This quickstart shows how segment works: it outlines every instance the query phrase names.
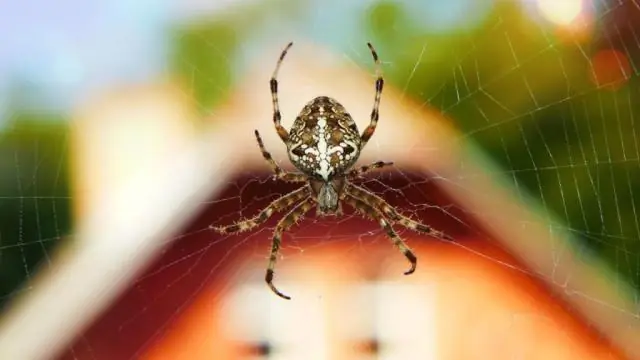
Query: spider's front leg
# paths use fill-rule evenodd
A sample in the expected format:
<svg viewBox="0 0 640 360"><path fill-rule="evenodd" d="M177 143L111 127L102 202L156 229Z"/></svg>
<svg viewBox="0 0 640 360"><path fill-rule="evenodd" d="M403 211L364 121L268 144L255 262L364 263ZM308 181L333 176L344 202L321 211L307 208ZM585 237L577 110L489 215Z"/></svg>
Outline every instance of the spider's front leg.
<svg viewBox="0 0 640 360"><path fill-rule="evenodd" d="M270 218L273 213L281 211L289 207L295 203L309 196L310 192L308 185L296 190L273 201L257 215L252 218L239 221L233 224L224 226L208 226L212 229L221 234L237 233L250 230L260 225Z"/></svg>
<svg viewBox="0 0 640 360"><path fill-rule="evenodd" d="M282 52L280 56L275 69L270 80L270 89L272 97L273 111L273 119L274 125L278 134L282 141L286 143L288 139L289 135L287 131L281 124L281 114L279 109L278 92L278 85L277 76L281 65L288 51L294 43L290 42L285 48Z"/></svg>
<svg viewBox="0 0 640 360"><path fill-rule="evenodd" d="M373 109L371 113L370 124L366 127L361 136L360 150L362 150L367 143L373 135L375 131L379 117L379 109L380 101L384 83L381 64L377 53L371 44L367 43L370 50L374 59L376 70L376 77L375 90L376 90L374 102Z"/></svg>
<svg viewBox="0 0 640 360"><path fill-rule="evenodd" d="M272 291L279 296L287 300L292 299L281 292L273 285L274 269L279 251L283 232L287 231L292 226L306 213L314 206L314 201L312 198L308 198L296 206L278 223L274 232L271 249L268 266L266 273L265 280Z"/></svg>
<svg viewBox="0 0 640 360"><path fill-rule="evenodd" d="M305 175L296 173L287 172L282 169L273 159L270 153L266 149L259 133L256 129L255 132L255 136L261 151L264 158L268 163L274 173L276 178L288 182L305 182L307 179Z"/></svg>
<svg viewBox="0 0 640 360"><path fill-rule="evenodd" d="M386 232L387 235L392 242L404 255L407 258L411 265L410 269L403 273L406 275L412 274L415 270L417 265L417 259L413 252L397 234L390 224L379 210L369 204L364 200L356 197L348 193L344 198L345 202L350 205L363 214L377 221Z"/></svg>

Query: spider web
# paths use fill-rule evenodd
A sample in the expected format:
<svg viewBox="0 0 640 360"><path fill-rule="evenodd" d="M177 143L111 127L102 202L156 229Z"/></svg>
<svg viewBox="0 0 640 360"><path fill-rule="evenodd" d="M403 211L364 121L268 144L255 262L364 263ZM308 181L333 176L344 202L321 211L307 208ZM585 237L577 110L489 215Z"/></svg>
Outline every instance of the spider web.
<svg viewBox="0 0 640 360"><path fill-rule="evenodd" d="M585 30L564 31L543 16L533 2L477 5L471 16L450 9L425 20L417 15L434 13L405 3L363 3L338 11L315 12L293 5L286 15L265 4L243 10L243 32L234 21L207 21L195 28L186 26L178 31L173 69L189 78L196 104L202 114L213 114L240 71L242 60L232 61L233 56L250 60L259 54L259 44L282 33L282 29L267 25L274 19L286 19L307 36L335 47L347 60L369 70L370 60L360 46L371 38L382 57L387 84L402 90L406 97L418 100L424 108L435 108L452 121L460 133L456 141L474 144L497 164L486 171L505 180L522 202L534 199L551 232L566 231L576 239L575 251L586 259L594 253L625 281L640 288L640 227L637 210L640 185L640 150L635 122L638 115L640 40L640 7L633 1L603 1L585 2ZM224 191L207 203L207 210L191 223L183 233L167 241L172 244L160 261L134 283L122 301L130 305L119 309L114 335L122 338L145 329L148 338L124 344L127 354L140 354L162 334L214 280L243 273L260 287L270 240L278 215L254 231L237 236L218 236L211 233L207 226L226 224L251 215L296 186L274 182L264 166L265 173L244 172L229 180ZM6 114L16 118L0 143L0 168L3 175L0 185L0 263L3 275L1 299L6 302L33 289L30 281L38 266L45 267L56 243L71 230L71 201L67 180L67 137L53 125L33 127L19 124L42 123L37 117L22 119L10 110ZM456 240L454 246L517 273L562 287L564 279L554 279L512 259L494 255L494 249L479 250L464 239L487 236L474 219L479 215L444 196L438 187L444 182L463 183L483 174L467 174L464 178L448 179L437 174L427 177L417 172L398 167L367 177L357 182L397 206L405 215L449 229ZM277 276L286 280L286 263L302 260L336 247L340 253L336 258L354 261L369 249L388 246L387 257L397 257L390 266L399 271L402 258L389 243L379 226L349 211L340 219L307 217L284 236ZM100 358L100 344L93 340L97 329L93 330L67 350L66 358ZM345 29L339 35L322 26L329 17ZM505 216L501 208L482 209L492 217ZM432 149L417 147L413 151L429 157ZM358 14L363 23L347 22L348 15ZM224 284L226 290L242 286L232 281ZM289 128L291 116L288 112L282 122ZM410 236L410 232L397 227L400 236ZM254 18L261 12L268 14L261 22ZM559 238L553 248L564 249ZM394 161L377 152L381 160ZM152 319L158 312L169 315ZM638 318L638 311L626 315ZM269 149L282 144L266 144ZM369 145L375 146L375 135ZM636 309L640 301L634 297Z"/></svg>

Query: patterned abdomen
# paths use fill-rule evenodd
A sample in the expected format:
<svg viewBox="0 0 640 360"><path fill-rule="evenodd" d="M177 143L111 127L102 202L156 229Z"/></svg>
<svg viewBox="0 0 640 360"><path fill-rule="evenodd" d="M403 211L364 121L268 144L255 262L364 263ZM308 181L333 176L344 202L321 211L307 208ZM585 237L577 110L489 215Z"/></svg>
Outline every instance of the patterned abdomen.
<svg viewBox="0 0 640 360"><path fill-rule="evenodd" d="M356 124L340 103L328 97L322 96L314 99L305 106L295 120L289 135L288 153L291 161L299 170L312 177L328 181L337 175L341 175L357 161L359 155L360 137Z"/></svg>

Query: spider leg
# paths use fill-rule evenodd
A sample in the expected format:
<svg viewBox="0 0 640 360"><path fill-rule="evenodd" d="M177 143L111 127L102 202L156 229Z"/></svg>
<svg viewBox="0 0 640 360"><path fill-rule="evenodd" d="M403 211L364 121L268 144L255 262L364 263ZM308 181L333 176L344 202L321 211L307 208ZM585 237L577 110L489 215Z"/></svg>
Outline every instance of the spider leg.
<svg viewBox="0 0 640 360"><path fill-rule="evenodd" d="M221 234L225 234L238 233L250 230L260 225L270 218L273 213L281 211L289 207L295 203L309 196L310 192L308 185L294 191L275 200L262 210L255 216L251 218L239 221L233 224L224 226L211 226L208 228L212 229Z"/></svg>
<svg viewBox="0 0 640 360"><path fill-rule="evenodd" d="M348 183L346 186L344 191L348 194L363 200L375 207L381 210L384 215L392 221L414 231L447 240L453 240L453 238L441 231L433 229L432 227L413 220L401 214L383 199L367 190L354 184Z"/></svg>
<svg viewBox="0 0 640 360"><path fill-rule="evenodd" d="M386 220L381 211L371 204L367 202L367 200L347 193L344 197L345 202L353 207L364 215L368 216L378 222L382 228L386 231L387 235L395 246L401 251L411 264L410 269L403 273L406 275L412 274L415 270L417 265L417 259L410 248L406 244L397 234L392 227L390 223Z"/></svg>
<svg viewBox="0 0 640 360"><path fill-rule="evenodd" d="M358 168L353 169L347 173L347 178L351 179L354 179L359 177L373 170L393 165L393 162L388 162L378 161L367 165L364 165Z"/></svg>
<svg viewBox="0 0 640 360"><path fill-rule="evenodd" d="M279 136L285 143L288 139L289 135L287 131L281 124L281 114L279 109L278 94L278 89L277 74L285 56L290 48L293 44L291 41L285 48L282 52L280 56L275 69L270 80L270 88L272 97L273 109L273 119L276 130Z"/></svg>
<svg viewBox="0 0 640 360"><path fill-rule="evenodd" d="M305 182L307 179L304 174L287 172L282 169L273 159L270 153L266 149L259 133L256 129L255 132L255 136L263 156L270 166L272 170L275 174L275 177L284 181L291 182Z"/></svg>
<svg viewBox="0 0 640 360"><path fill-rule="evenodd" d="M300 203L286 214L278 223L274 232L267 271L266 272L265 281L274 293L283 298L289 300L291 298L281 292L273 285L274 269L279 251L283 232L288 230L293 225L306 213L314 206L314 201L312 198L308 198Z"/></svg>
<svg viewBox="0 0 640 360"><path fill-rule="evenodd" d="M377 54L371 43L367 43L368 46L372 54L375 63L377 80L376 78L375 88L376 90L373 109L371 113L371 117L370 124L366 127L361 136L360 150L362 150L366 144L373 135L376 128L379 117L379 107L381 95L384 83L382 72L381 64Z"/></svg>

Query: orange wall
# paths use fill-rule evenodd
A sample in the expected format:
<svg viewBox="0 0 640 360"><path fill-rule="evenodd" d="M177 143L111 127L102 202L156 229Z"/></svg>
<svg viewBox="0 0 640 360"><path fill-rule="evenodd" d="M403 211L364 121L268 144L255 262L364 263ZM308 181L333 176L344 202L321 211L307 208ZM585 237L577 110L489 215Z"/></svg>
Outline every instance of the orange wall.
<svg viewBox="0 0 640 360"><path fill-rule="evenodd" d="M350 316L342 307L352 304L348 296L358 296L354 290L359 284L376 279L410 287L426 286L429 290L424 302L434 316L433 333L427 332L422 340L436 345L433 354L439 359L611 359L620 358L587 326L576 319L563 308L557 298L536 284L535 277L509 268L499 261L512 262L495 250L482 245L480 241L464 241L465 248L452 244L429 242L416 246L419 259L418 272L405 278L401 273L405 265L402 258L382 236L373 243L354 248L353 243L343 242L312 251L308 254L290 256L280 261L276 281L281 278L290 288L280 287L294 298L290 302L277 298L264 284L255 288L265 293L254 301L276 301L296 312L299 306L321 312L326 321L324 339L330 359L351 359L369 350L360 342L340 333ZM211 284L180 317L166 334L145 352L144 359L244 359L249 351L246 345L228 333L234 326L225 297L237 287L252 281L237 274L229 282ZM312 320L305 317L281 320L282 326L296 326L303 332ZM408 321L398 323L408 337L415 336L411 332L413 320L409 314ZM264 273L259 267L265 263L249 256L251 272ZM399 294L385 294L391 303L407 304L406 299L392 299ZM414 246L422 240L412 235L409 240ZM406 305L401 311L409 312L417 310ZM390 343L386 351L399 351ZM474 254L473 250L480 251L490 258Z"/></svg>

